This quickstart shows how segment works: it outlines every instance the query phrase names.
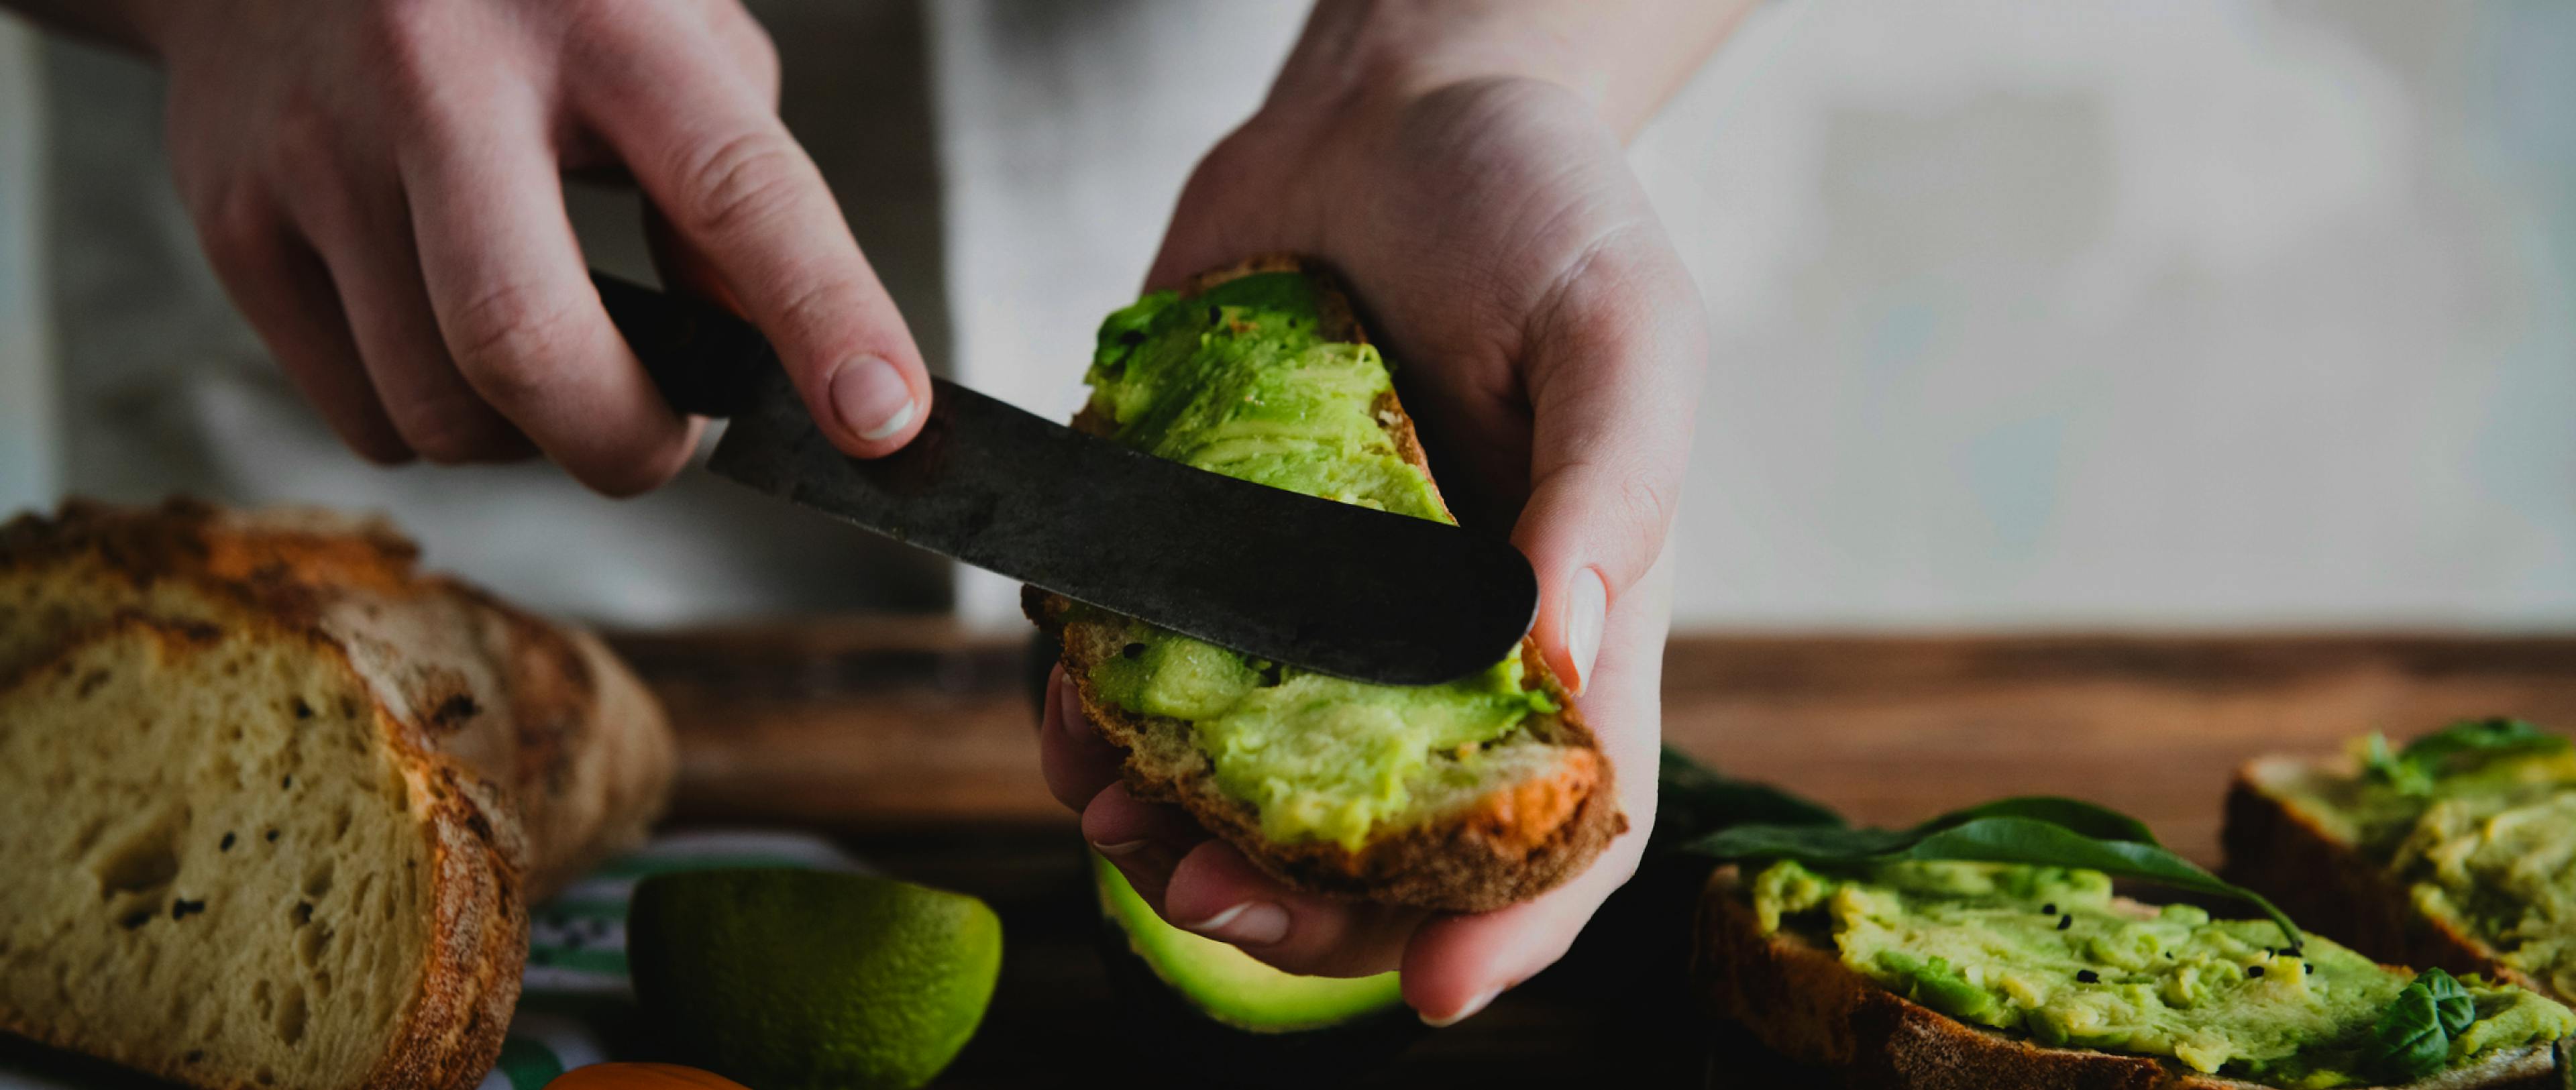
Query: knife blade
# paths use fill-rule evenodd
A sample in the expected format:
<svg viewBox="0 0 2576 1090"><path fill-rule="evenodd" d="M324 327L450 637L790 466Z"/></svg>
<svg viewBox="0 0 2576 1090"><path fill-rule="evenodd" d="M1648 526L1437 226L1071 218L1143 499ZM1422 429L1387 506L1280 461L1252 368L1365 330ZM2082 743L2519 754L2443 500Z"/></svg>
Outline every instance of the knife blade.
<svg viewBox="0 0 2576 1090"><path fill-rule="evenodd" d="M1473 675L1510 655L1535 619L1538 585L1528 560L1508 541L1450 525L1302 495L1166 461L1054 423L944 379L935 379L923 432L896 454L865 460L842 455L818 430L765 339L753 327L711 304L593 273L606 310L675 410L732 418L707 468L720 476L882 534L1104 609L1264 659L1359 681L1405 685L1437 684Z"/></svg>

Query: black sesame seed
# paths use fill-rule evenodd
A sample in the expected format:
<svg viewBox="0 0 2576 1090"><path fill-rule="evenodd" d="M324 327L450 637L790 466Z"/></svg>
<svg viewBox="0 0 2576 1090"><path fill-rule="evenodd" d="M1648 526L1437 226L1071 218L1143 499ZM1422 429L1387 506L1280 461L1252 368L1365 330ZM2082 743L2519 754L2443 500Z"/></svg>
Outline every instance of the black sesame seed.
<svg viewBox="0 0 2576 1090"><path fill-rule="evenodd" d="M2063 931L2068 930L2071 926L2072 921L2071 914L2060 915L2057 925L2056 930Z"/></svg>
<svg viewBox="0 0 2576 1090"><path fill-rule="evenodd" d="M2043 904L2041 911L2043 915L2058 915L2057 906L2052 902Z"/></svg>
<svg viewBox="0 0 2576 1090"><path fill-rule="evenodd" d="M264 838L267 842L273 843L277 841L280 835L278 830L274 829L270 829L266 831Z"/></svg>
<svg viewBox="0 0 2576 1090"><path fill-rule="evenodd" d="M228 832L221 839L219 843L219 851L228 851L234 844L236 839L235 834Z"/></svg>
<svg viewBox="0 0 2576 1090"><path fill-rule="evenodd" d="M172 920L180 920L191 914L204 913L206 902L202 900L194 901L183 899L174 899L171 910Z"/></svg>
<svg viewBox="0 0 2576 1090"><path fill-rule="evenodd" d="M312 718L313 712L309 704L301 698L296 698L293 704L293 712L296 718L300 720Z"/></svg>
<svg viewBox="0 0 2576 1090"><path fill-rule="evenodd" d="M121 921L121 926L128 930L137 929L149 921L155 915L151 909L144 909L130 914Z"/></svg>
<svg viewBox="0 0 2576 1090"><path fill-rule="evenodd" d="M291 789L293 782L293 777L289 775L282 777L281 784L281 789Z"/></svg>
<svg viewBox="0 0 2576 1090"><path fill-rule="evenodd" d="M2090 984L2100 982L2100 976L2096 971L2089 969L2081 969L2076 974L2077 982Z"/></svg>
<svg viewBox="0 0 2576 1090"><path fill-rule="evenodd" d="M1125 645L1122 649L1122 655L1131 660L1140 658L1146 651L1146 645L1140 642L1132 642Z"/></svg>
<svg viewBox="0 0 2576 1090"><path fill-rule="evenodd" d="M2249 977L2258 978L2264 976L2265 972L2265 967L2261 965L2250 965L2246 967L2246 975Z"/></svg>

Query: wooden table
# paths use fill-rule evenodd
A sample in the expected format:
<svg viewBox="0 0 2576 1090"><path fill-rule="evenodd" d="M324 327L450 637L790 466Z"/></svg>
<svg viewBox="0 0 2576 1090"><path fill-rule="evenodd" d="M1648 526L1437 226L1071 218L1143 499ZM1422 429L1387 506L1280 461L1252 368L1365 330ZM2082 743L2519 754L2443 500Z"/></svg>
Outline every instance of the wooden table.
<svg viewBox="0 0 2576 1090"><path fill-rule="evenodd" d="M2514 713L2548 724L2576 724L2576 638L2358 635L1893 637L1700 635L1677 639L1668 654L1664 734L1669 741L1730 773L1785 784L1872 823L1900 823L2001 794L2047 792L2088 797L2140 815L2180 851L2215 865L2220 800L2231 768L2261 751L2326 751L2369 729L2409 734L2461 716ZM1035 768L1031 656L1017 637L978 638L937 623L854 622L627 636L615 640L667 702L684 744L675 824L790 824L828 831L895 874L980 894L1002 912L1008 937L1003 982L985 1029L942 1085L1057 1085L1103 1071L1133 1082L1152 1069L1110 1025L1114 1001L1092 946L1095 930L1072 817L1047 796ZM1763 1085L1792 1077L1679 1008L1680 998L1637 983L1683 956L1671 944L1618 945L1588 936L1573 965L1542 977L1471 1022L1425 1039L1370 1085L1699 1085ZM1180 1084L1213 1085L1220 1073L1184 1072Z"/></svg>

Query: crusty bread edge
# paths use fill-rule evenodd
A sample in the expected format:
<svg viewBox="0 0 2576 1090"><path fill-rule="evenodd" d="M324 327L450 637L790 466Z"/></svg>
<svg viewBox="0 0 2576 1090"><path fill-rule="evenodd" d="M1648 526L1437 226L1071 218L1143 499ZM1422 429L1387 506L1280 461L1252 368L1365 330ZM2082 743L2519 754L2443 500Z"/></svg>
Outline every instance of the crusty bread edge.
<svg viewBox="0 0 2576 1090"><path fill-rule="evenodd" d="M1071 602L1033 587L1024 590L1024 607L1032 619L1061 643L1066 673L1086 714L1105 738L1127 750L1124 782L1141 799L1179 803L1212 832L1233 844L1265 872L1296 888L1386 903L1460 912L1487 911L1532 898L1582 871L1627 825L1616 801L1612 768L1532 639L1522 641L1526 685L1546 692L1564 711L1533 718L1526 729L1565 748L1566 759L1554 777L1527 781L1422 825L1379 836L1354 853L1328 841L1276 842L1262 834L1255 808L1216 789L1211 765L1200 755L1189 768L1156 767L1138 755L1149 734L1189 731L1186 722L1128 712L1103 700L1088 680L1092 667L1121 643L1113 628L1068 618ZM1185 298L1244 275L1294 271L1315 280L1325 337L1354 344L1368 341L1349 302L1334 280L1295 255L1268 255L1195 277L1181 290ZM1429 476L1428 462L1408 414L1391 390L1375 406L1402 456ZM1098 435L1107 425L1086 409L1074 426Z"/></svg>
<svg viewBox="0 0 2576 1090"><path fill-rule="evenodd" d="M2050 1048L1960 1022L1888 991L1844 965L1832 949L1787 930L1766 936L1741 889L1735 867L1723 867L1712 875L1699 904L1694 972L1701 998L1713 1015L1739 1022L1771 1048L1794 1060L1828 1069L1855 1090L2247 1090L2263 1084L2210 1076L2150 1057ZM2409 1090L2450 1090L2557 1087L2559 1061L2552 1047L2536 1045L2499 1054L2480 1064L2409 1084Z"/></svg>
<svg viewBox="0 0 2576 1090"><path fill-rule="evenodd" d="M2348 762L2313 762L2277 755L2251 761L2237 772L2226 798L2222 839L2228 879L2263 894L2302 924L2383 962L2441 968L2453 973L2480 973L2567 1002L2544 982L2501 962L2494 949L2453 922L2419 911L2404 881L2365 857L2357 847L2290 802L2286 790L2301 777L2359 774Z"/></svg>
<svg viewBox="0 0 2576 1090"><path fill-rule="evenodd" d="M429 747L418 729L397 719L362 681L369 693L378 736L408 772L414 811L428 834L431 900L422 977L386 1051L357 1086L359 1090L470 1090L496 1063L520 990L530 922L519 893L521 848L512 843L513 823L493 818L500 801L493 787ZM212 625L175 623L129 613L67 645L46 662L66 661L92 642L114 638L126 627L152 632L167 654L182 654L224 637L224 629ZM113 1062L206 1090L267 1090L250 1080L216 1081L182 1063L150 1063L146 1057L93 1053ZM0 1030L52 1047L88 1052L93 1044L57 1036L5 1006L0 1006ZM272 632L311 642L317 653L336 659L354 680L361 676L338 644L316 633L273 624ZM9 679L11 685L33 684L48 667L39 664Z"/></svg>

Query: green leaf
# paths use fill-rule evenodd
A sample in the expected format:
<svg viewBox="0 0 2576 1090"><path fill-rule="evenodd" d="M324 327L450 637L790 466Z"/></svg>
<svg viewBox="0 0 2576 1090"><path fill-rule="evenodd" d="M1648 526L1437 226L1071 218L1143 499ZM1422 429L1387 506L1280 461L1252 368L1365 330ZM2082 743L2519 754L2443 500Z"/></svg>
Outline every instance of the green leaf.
<svg viewBox="0 0 2576 1090"><path fill-rule="evenodd" d="M2228 883L2152 842L2135 820L2084 804L2065 805L2069 800L2014 799L1948 814L1907 831L1818 826L1743 825L1720 830L1687 845L1686 850L1728 861L1789 859L1811 866L1849 866L1902 860L1984 862L2080 868L2248 903L2278 925L2292 950L2303 948L2304 936L2282 911L2256 892ZM2036 815L2052 813L2070 817L2101 836Z"/></svg>
<svg viewBox="0 0 2576 1090"><path fill-rule="evenodd" d="M2403 989L2373 1025L2371 1043L2363 1052L2364 1064L2392 1085L2416 1081L2440 1069L2448 1058L2450 1041L2438 1003L2420 978Z"/></svg>
<svg viewBox="0 0 2576 1090"><path fill-rule="evenodd" d="M2460 721L2417 739L2392 755L2383 736L2373 735L2364 766L2366 775L2405 794L2424 794L2441 775L2458 770L2463 758L2564 751L2571 745L2567 738L2545 732L2525 720L2499 717Z"/></svg>
<svg viewBox="0 0 2576 1090"><path fill-rule="evenodd" d="M2474 999L2460 983L2444 970L2435 967L2420 971L2411 986L2423 987L2433 1002L2439 1024L2448 1035L2457 1036L2478 1019Z"/></svg>
<svg viewBox="0 0 2576 1090"><path fill-rule="evenodd" d="M1751 823L1787 826L1843 826L1842 817L1821 804L1767 784L1733 778L1708 768L1671 746L1664 746L1660 759L1658 812L1650 844L1658 848L1679 845L1724 828Z"/></svg>
<svg viewBox="0 0 2576 1090"><path fill-rule="evenodd" d="M2020 817L2051 823L2088 837L2153 845L2158 843L2150 829L2135 818L2101 806L2069 798L2049 796L2025 796L2008 798L1948 813L1916 826L1913 832L1929 833L1986 817Z"/></svg>

